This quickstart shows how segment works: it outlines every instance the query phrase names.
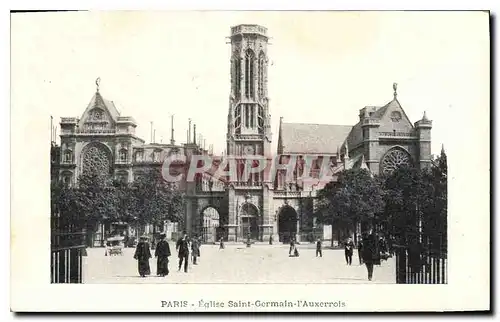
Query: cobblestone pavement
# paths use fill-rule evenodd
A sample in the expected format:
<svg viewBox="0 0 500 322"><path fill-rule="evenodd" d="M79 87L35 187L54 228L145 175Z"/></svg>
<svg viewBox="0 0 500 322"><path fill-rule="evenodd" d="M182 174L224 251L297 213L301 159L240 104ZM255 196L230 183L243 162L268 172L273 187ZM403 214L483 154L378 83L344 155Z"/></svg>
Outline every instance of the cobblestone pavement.
<svg viewBox="0 0 500 322"><path fill-rule="evenodd" d="M88 256L84 258L84 283L125 283L129 284L142 283L310 283L395 283L395 260L392 258L375 267L373 281L369 282L367 278L367 271L365 266L360 266L356 251L353 257L352 266L346 265L343 250L323 249L323 258L315 257L315 249L313 245L299 245L300 257L288 257L288 245L253 245L249 249L242 245L226 245L225 249L221 250L215 245L202 245L201 250L201 257L198 265L193 265L190 261L188 274L177 270L178 261L174 243L170 243L172 254L169 265L170 273L167 277L156 277L156 259L152 258L150 262L152 275L145 278L138 277L137 261L133 259L134 248L125 248L123 256L105 256L105 248L96 248L88 249Z"/></svg>

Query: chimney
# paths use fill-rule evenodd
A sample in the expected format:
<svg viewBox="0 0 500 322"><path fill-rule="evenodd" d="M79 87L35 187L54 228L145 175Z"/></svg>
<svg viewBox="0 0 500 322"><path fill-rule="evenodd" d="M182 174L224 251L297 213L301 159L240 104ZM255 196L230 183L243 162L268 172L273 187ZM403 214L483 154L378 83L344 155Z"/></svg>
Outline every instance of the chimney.
<svg viewBox="0 0 500 322"><path fill-rule="evenodd" d="M189 123L188 138L188 142L186 143L190 144L191 142L191 120L189 117Z"/></svg>
<svg viewBox="0 0 500 322"><path fill-rule="evenodd" d="M151 120L150 125L151 130L150 137L150 143L154 142L153 141L153 123Z"/></svg>
<svg viewBox="0 0 500 322"><path fill-rule="evenodd" d="M193 127L193 143L196 144L196 124L194 124Z"/></svg>
<svg viewBox="0 0 500 322"><path fill-rule="evenodd" d="M173 145L175 145L174 134L174 115L172 115L171 118L171 138L170 143Z"/></svg>

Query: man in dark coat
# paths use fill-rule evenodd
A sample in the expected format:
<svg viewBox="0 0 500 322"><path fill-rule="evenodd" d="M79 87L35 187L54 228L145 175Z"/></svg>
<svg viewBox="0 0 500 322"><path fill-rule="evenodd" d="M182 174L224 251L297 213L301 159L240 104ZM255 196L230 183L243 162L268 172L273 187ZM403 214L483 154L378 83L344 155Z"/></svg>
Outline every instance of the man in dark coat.
<svg viewBox="0 0 500 322"><path fill-rule="evenodd" d="M345 257L347 265L351 265L352 263L352 258L353 254L354 244L351 238L349 238L345 244Z"/></svg>
<svg viewBox="0 0 500 322"><path fill-rule="evenodd" d="M184 272L188 273L189 252L189 244L186 232L183 232L183 237L178 240L176 246L176 250L178 251L179 263L178 270L180 271L181 267L184 261Z"/></svg>
<svg viewBox="0 0 500 322"><path fill-rule="evenodd" d="M138 260L138 270L141 277L144 277L151 274L150 269L149 260L152 256L151 257L150 247L149 243L147 241L147 237L141 237L139 242L136 248L134 256L134 259Z"/></svg>
<svg viewBox="0 0 500 322"><path fill-rule="evenodd" d="M191 245L192 254L193 262L194 265L197 265L197 258L200 257L200 244L201 246L200 240L196 237L194 238L193 239Z"/></svg>
<svg viewBox="0 0 500 322"><path fill-rule="evenodd" d="M157 257L157 275L163 277L169 274L169 272L168 265L169 261L168 257L171 256L171 253L169 245L167 241L165 240L166 234L160 234L160 240L156 246L155 253L155 257Z"/></svg>
<svg viewBox="0 0 500 322"><path fill-rule="evenodd" d="M289 256L292 256L292 253L295 249L295 241L292 237L290 240L290 243Z"/></svg>
<svg viewBox="0 0 500 322"><path fill-rule="evenodd" d="M362 237L358 235L358 246L357 246L359 262L360 264L358 265L363 265L362 253L363 245Z"/></svg>
<svg viewBox="0 0 500 322"><path fill-rule="evenodd" d="M322 243L320 238L319 237L316 243L316 257L318 257L318 254L321 258L322 256Z"/></svg>
<svg viewBox="0 0 500 322"><path fill-rule="evenodd" d="M378 245L377 239L374 234L370 232L370 233L363 238L362 258L367 268L368 274L368 280L371 281L373 276L373 269L374 265L380 265L380 254L378 249Z"/></svg>

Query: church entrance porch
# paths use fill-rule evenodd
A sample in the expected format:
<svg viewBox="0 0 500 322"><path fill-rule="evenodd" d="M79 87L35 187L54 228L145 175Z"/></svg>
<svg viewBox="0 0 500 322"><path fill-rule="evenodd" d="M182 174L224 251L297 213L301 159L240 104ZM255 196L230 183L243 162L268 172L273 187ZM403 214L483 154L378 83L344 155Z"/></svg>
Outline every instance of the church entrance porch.
<svg viewBox="0 0 500 322"><path fill-rule="evenodd" d="M289 243L292 238L297 238L298 226L298 217L297 213L294 208L290 206L286 206L281 209L279 214L278 229L279 241L283 243Z"/></svg>
<svg viewBox="0 0 500 322"><path fill-rule="evenodd" d="M259 240L259 234L260 236L259 227L260 223L258 209L254 205L249 203L245 203L241 209L241 213L240 232L239 237L241 240L245 240L249 237L253 240Z"/></svg>
<svg viewBox="0 0 500 322"><path fill-rule="evenodd" d="M220 224L220 215L218 211L213 207L209 206L202 211L201 220L202 220L201 225L201 231L200 238L203 243L216 243L220 238L221 233Z"/></svg>

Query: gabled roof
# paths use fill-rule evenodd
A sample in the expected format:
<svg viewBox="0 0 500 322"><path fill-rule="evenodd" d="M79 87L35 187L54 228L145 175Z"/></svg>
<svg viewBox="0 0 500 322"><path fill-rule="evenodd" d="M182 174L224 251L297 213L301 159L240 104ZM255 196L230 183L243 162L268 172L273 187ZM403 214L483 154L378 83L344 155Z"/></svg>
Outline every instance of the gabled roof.
<svg viewBox="0 0 500 322"><path fill-rule="evenodd" d="M316 124L294 123L280 123L280 137L283 148L283 153L302 153L316 153L337 154L337 149L345 140L351 130L352 126L340 125Z"/></svg>
<svg viewBox="0 0 500 322"><path fill-rule="evenodd" d="M98 92L96 92L92 98L82 116L81 120L83 120L85 115L87 115L90 110L96 107L99 107L106 110L109 114L114 122L116 122L117 121L120 114L112 100L110 101L102 97L102 95Z"/></svg>
<svg viewBox="0 0 500 322"><path fill-rule="evenodd" d="M401 106L398 100L395 98L385 105L381 107L372 107L374 106L364 107L368 110L376 109L371 115L365 116L368 118L378 120L382 119L386 113L388 109L392 110L396 109L400 109L402 112L404 117L409 123L412 126L404 110ZM352 127L352 129L347 138L347 142L350 149L356 146L363 141L362 134L362 130L361 121L358 121L358 123Z"/></svg>
<svg viewBox="0 0 500 322"><path fill-rule="evenodd" d="M352 158L351 158L345 163L347 163L345 166L344 162L340 162L340 164L334 168L332 168L332 174L337 174L342 171L346 169L355 169L359 168L364 169L369 169L364 158L364 154L359 154Z"/></svg>

